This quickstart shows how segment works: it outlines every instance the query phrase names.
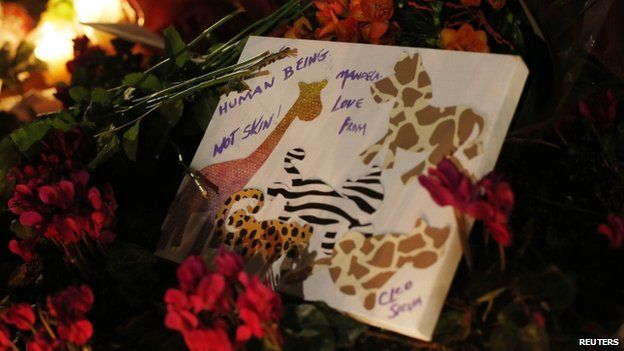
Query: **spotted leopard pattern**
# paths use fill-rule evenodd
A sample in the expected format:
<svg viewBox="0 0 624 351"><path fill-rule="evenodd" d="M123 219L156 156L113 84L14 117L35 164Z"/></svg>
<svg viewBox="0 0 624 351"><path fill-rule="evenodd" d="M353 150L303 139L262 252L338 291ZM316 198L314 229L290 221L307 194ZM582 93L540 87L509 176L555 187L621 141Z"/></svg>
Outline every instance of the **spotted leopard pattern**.
<svg viewBox="0 0 624 351"><path fill-rule="evenodd" d="M219 242L231 247L248 259L260 253L266 262L273 263L284 253L291 257L302 251L306 248L313 231L312 227L308 223L302 226L295 222L286 222L276 219L259 221L254 216L262 207L264 203L264 195L262 191L255 189L245 189L235 193L226 199L215 218L215 237ZM246 207L232 211L233 206L243 199L251 199L255 201L255 205L250 205Z"/></svg>

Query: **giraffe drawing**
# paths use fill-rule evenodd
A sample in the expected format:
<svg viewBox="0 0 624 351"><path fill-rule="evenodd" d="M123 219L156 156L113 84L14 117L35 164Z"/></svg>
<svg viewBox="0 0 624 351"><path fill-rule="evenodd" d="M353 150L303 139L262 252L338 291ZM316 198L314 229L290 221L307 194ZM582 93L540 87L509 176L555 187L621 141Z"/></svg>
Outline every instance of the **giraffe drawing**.
<svg viewBox="0 0 624 351"><path fill-rule="evenodd" d="M177 247L181 245L183 235L189 236L194 243L190 251L200 251L204 246L213 229L213 221L219 209L223 203L230 195L242 190L255 173L261 168L294 120L311 121L317 118L322 111L321 92L327 84L327 80L309 83L299 82L299 97L271 133L257 149L247 157L210 165L204 168L200 172L206 182L212 185L207 188L208 192L207 198L202 197L196 189L192 181L187 176L172 204L169 213L163 225L159 248L163 249L169 246ZM200 229L194 233L190 233L186 230L193 215L204 223L192 227Z"/></svg>
<svg viewBox="0 0 624 351"><path fill-rule="evenodd" d="M328 270L331 280L341 292L347 295L363 297L363 306L369 311L376 306L378 292L402 267L410 265L416 268L423 269L428 268L438 261L450 233L450 227L440 228L430 227L423 219L417 219L415 226L409 234L386 234L367 236L359 232L351 231L345 234L334 247L332 255L315 261L313 271Z"/></svg>
<svg viewBox="0 0 624 351"><path fill-rule="evenodd" d="M402 182L406 184L415 179L426 169L437 164L446 157L452 157L456 150L465 145L463 152L469 160L481 153L481 136L484 126L484 119L468 107L456 106L439 108L431 105L432 93L431 80L423 67L419 54L410 57L405 52L394 68L395 74L378 81L371 86L371 93L375 102L382 103L395 100L386 135L360 154L364 163L369 164L387 146L383 167L385 169L393 168L397 149L420 153L425 152L427 158L402 175ZM477 130L477 137L471 138L475 126Z"/></svg>

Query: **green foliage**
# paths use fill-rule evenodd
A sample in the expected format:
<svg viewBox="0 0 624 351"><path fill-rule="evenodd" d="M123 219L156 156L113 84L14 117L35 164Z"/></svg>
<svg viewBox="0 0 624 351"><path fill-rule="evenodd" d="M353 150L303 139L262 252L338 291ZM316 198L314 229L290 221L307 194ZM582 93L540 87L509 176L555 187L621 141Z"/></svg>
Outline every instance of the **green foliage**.
<svg viewBox="0 0 624 351"><path fill-rule="evenodd" d="M299 350L330 351L352 347L357 339L368 327L330 308L323 303L298 303L285 305L285 312L282 321L282 329L284 334L286 350Z"/></svg>
<svg viewBox="0 0 624 351"><path fill-rule="evenodd" d="M190 59L190 55L186 49L186 45L177 31L173 27L169 27L163 31L163 35L165 40L165 51L167 55L175 64L178 68L182 68Z"/></svg>

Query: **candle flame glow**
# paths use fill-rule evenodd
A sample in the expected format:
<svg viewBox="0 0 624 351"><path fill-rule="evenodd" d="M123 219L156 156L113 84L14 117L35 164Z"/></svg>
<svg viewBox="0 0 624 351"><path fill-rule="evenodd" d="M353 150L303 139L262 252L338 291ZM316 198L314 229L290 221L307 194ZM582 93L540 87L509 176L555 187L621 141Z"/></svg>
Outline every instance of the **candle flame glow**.
<svg viewBox="0 0 624 351"><path fill-rule="evenodd" d="M39 37L35 41L36 46L34 52L35 56L39 59L45 62L64 60L69 61L73 56L73 39L75 36L75 32L70 26L56 25L51 22L46 22L41 25L39 29Z"/></svg>

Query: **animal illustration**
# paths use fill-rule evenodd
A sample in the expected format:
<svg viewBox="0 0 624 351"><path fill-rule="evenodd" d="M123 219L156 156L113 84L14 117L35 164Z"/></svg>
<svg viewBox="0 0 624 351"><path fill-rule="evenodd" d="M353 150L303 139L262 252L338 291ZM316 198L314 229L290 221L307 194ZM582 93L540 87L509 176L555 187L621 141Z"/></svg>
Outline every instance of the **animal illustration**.
<svg viewBox="0 0 624 351"><path fill-rule="evenodd" d="M426 159L402 175L402 182L406 184L415 179L427 169L438 164L444 157L451 157L460 146L465 146L464 153L469 160L481 153L481 137L484 126L484 118L466 107L456 106L439 108L431 105L432 93L431 80L422 65L421 58L417 53L410 58L405 52L394 68L395 74L378 81L371 86L371 93L375 102L382 103L395 100L386 135L359 155L365 164L370 164L381 150L388 148L383 165L384 169L393 168L397 149L415 152L426 152ZM476 126L478 136L470 138Z"/></svg>
<svg viewBox="0 0 624 351"><path fill-rule="evenodd" d="M272 263L283 254L287 254L291 257L304 250L312 234L312 228L308 223L302 226L294 222L287 223L276 219L259 221L252 215L256 213L264 206L264 194L259 189L245 189L235 193L225 200L215 219L215 238L218 242L232 247L245 257L250 258L260 252L267 263ZM233 205L244 199L252 199L256 203L243 209L235 209L232 213Z"/></svg>
<svg viewBox="0 0 624 351"><path fill-rule="evenodd" d="M450 233L450 227L436 228L430 227L423 219L418 219L412 231L408 234L384 234L372 236L367 236L359 232L351 231L345 234L335 246L331 256L317 260L313 268L314 273L327 268L332 280L341 292L347 295L356 295L363 296L363 304L366 309L370 310L375 307L377 300L377 293L392 276L403 267L411 265L416 268L424 269L433 265L439 258Z"/></svg>
<svg viewBox="0 0 624 351"><path fill-rule="evenodd" d="M305 158L305 151L299 147L289 151L284 158L284 168L290 179L289 183L276 182L268 188L267 195L271 198L281 195L288 201L283 210L279 220L286 221L297 218L314 226L316 235L322 232L323 236L321 247L327 255L331 254L338 233L342 233L348 230L355 230L372 235L373 229L371 222L367 221L380 205L384 197L383 187L380 180L381 172L378 166L373 166L368 174L361 178L353 180L347 180L338 190L319 179L303 179L293 160L300 162Z"/></svg>
<svg viewBox="0 0 624 351"><path fill-rule="evenodd" d="M213 220L226 198L242 189L265 162L281 139L292 122L296 119L303 121L311 121L317 118L322 111L321 92L327 84L327 80L310 83L299 82L299 97L271 133L257 149L245 158L210 165L200 170L205 182L212 185L207 188L208 194L204 198L197 190L195 185L187 176L183 182L181 189L171 205L168 215L163 225L159 249L167 249L176 248L177 257L184 256L192 252L200 252L204 247L213 228ZM181 247L183 233L185 236L184 247Z"/></svg>

